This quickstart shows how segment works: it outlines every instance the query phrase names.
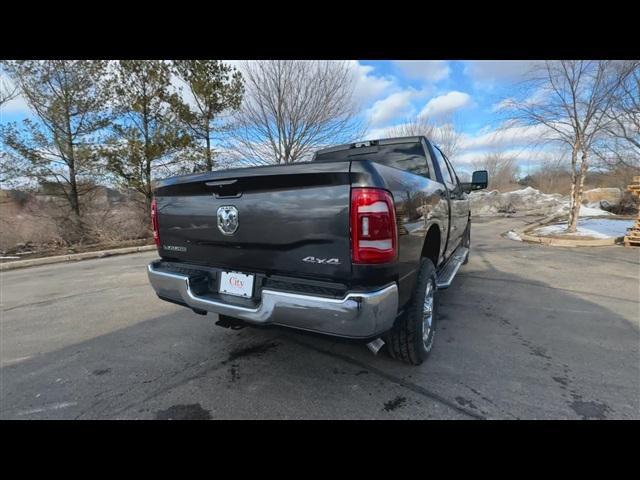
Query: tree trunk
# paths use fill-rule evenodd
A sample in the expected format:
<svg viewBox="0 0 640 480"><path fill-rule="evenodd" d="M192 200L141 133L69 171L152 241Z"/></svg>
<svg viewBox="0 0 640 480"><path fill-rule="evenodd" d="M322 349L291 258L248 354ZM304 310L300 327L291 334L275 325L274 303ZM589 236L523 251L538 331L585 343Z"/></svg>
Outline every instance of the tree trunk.
<svg viewBox="0 0 640 480"><path fill-rule="evenodd" d="M70 192L69 198L70 204L72 210L79 219L80 215L79 198L76 179L75 156L73 141L71 129L70 115L67 108L66 115L66 124L67 146L68 150L67 155L67 163L69 176Z"/></svg>
<svg viewBox="0 0 640 480"><path fill-rule="evenodd" d="M577 229L577 223L579 215L580 207L580 203L576 201L576 196L578 189L572 184L572 192L571 197L569 217L567 229L566 231L569 233L575 233ZM578 177L576 180L581 181Z"/></svg>
<svg viewBox="0 0 640 480"><path fill-rule="evenodd" d="M74 162L71 160L68 166L69 173L70 193L69 197L70 205L72 210L78 218L80 217L79 198L77 185L76 178L76 174Z"/></svg>
<svg viewBox="0 0 640 480"><path fill-rule="evenodd" d="M149 116L147 106L149 101L146 97L144 100L144 107L142 113L144 144L144 183L145 205L145 211L148 221L151 222L150 217L152 197L151 178L151 166L152 162L150 149L149 128Z"/></svg>
<svg viewBox="0 0 640 480"><path fill-rule="evenodd" d="M151 161L149 158L145 158L145 192L146 202L145 209L146 207L147 218L150 218L151 207L152 197L153 199L153 194L151 186Z"/></svg>
<svg viewBox="0 0 640 480"><path fill-rule="evenodd" d="M210 132L208 128L206 131L206 161L207 169L208 171L212 171L214 166L213 164L212 157L210 139Z"/></svg>
<svg viewBox="0 0 640 480"><path fill-rule="evenodd" d="M69 228L72 231L66 234L72 233L69 237L73 239L73 242L84 241L85 237L85 228L81 217L80 210L79 194L76 177L75 158L73 150L73 145L70 139L68 146L70 149L69 157L67 161L69 180L70 191L67 197L73 214L69 216L70 225Z"/></svg>
<svg viewBox="0 0 640 480"><path fill-rule="evenodd" d="M579 205L576 209L575 197L577 189L577 184L579 180L577 171L577 167L579 142L575 143L572 149L571 164L571 189L569 199L569 217L568 221L567 232L576 232L577 220L579 214Z"/></svg>
<svg viewBox="0 0 640 480"><path fill-rule="evenodd" d="M572 199L572 207L568 225L567 232L574 233L577 231L577 226L584 188L584 184L588 168L588 156L586 151L582 151L582 155L579 173L578 174L577 181L574 188L572 188L573 192Z"/></svg>

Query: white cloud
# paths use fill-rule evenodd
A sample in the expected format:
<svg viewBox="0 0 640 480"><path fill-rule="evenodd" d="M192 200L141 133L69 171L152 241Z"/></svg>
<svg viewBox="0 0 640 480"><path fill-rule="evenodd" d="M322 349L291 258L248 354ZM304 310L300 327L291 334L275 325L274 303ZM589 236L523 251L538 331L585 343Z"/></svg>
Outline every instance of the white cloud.
<svg viewBox="0 0 640 480"><path fill-rule="evenodd" d="M549 136L549 129L542 125L528 127L524 126L501 127L492 129L485 127L473 135L463 134L459 142L460 151L454 160L457 165L468 165L476 161L480 161L487 153L498 152L508 156L514 157L521 166L534 167L553 159L562 158L563 152L562 146L545 143Z"/></svg>
<svg viewBox="0 0 640 480"><path fill-rule="evenodd" d="M363 140L375 140L389 137L388 136L388 133L391 127L380 127L371 129L364 135Z"/></svg>
<svg viewBox="0 0 640 480"><path fill-rule="evenodd" d="M517 162L522 167L525 162L532 167L548 162L552 160L557 160L563 158L563 151L556 148L545 148L529 146L528 147L501 149L499 152L506 156L515 158ZM468 165L481 160L491 151L481 151L476 150L467 152L457 155L453 162L457 165Z"/></svg>
<svg viewBox="0 0 640 480"><path fill-rule="evenodd" d="M422 80L434 83L447 78L450 74L451 70L447 61L439 60L402 60L393 62L404 74L407 77L413 79Z"/></svg>
<svg viewBox="0 0 640 480"><path fill-rule="evenodd" d="M543 125L538 125L534 126L521 126L501 127L491 130L484 130L475 135L463 135L460 144L461 148L468 150L477 149L499 149L511 146L540 144L551 138L549 135L550 129Z"/></svg>
<svg viewBox="0 0 640 480"><path fill-rule="evenodd" d="M0 117L2 117L2 114L9 114L7 113L29 115L30 111L29 107L26 101L22 95L17 96L5 104L2 105L1 110Z"/></svg>
<svg viewBox="0 0 640 480"><path fill-rule="evenodd" d="M508 109L514 100L513 98L509 97L510 98L505 98L493 104L489 110L492 113L497 113L505 110Z"/></svg>
<svg viewBox="0 0 640 480"><path fill-rule="evenodd" d="M526 73L538 63L537 61L525 60L527 61L517 60L479 60L475 61L469 61L465 62L464 73L471 78L478 87L490 88L501 82L514 83L523 79Z"/></svg>
<svg viewBox="0 0 640 480"><path fill-rule="evenodd" d="M373 74L375 67L368 65L362 65L356 60L350 60L349 64L355 78L355 99L359 104L364 106L386 94L396 87L395 79L387 77L377 76Z"/></svg>
<svg viewBox="0 0 640 480"><path fill-rule="evenodd" d="M190 106L195 111L197 107L197 103L188 86L187 83L177 76L172 73L170 81L173 87L178 93L179 91L183 102Z"/></svg>
<svg viewBox="0 0 640 480"><path fill-rule="evenodd" d="M467 93L456 91L452 91L448 93L434 98L429 101L422 110L419 115L433 118L449 114L458 109L471 105L472 103L471 97Z"/></svg>
<svg viewBox="0 0 640 480"><path fill-rule="evenodd" d="M2 105L0 113L0 121L2 120L2 116L7 113L28 115L30 111L29 107L25 99L22 95L19 95L8 102ZM5 73L0 73L0 85L5 86L11 91L14 89L14 83Z"/></svg>
<svg viewBox="0 0 640 480"><path fill-rule="evenodd" d="M424 94L424 92L412 89L406 89L392 94L381 100L376 101L371 108L366 111L367 116L372 126L380 126L394 118L411 116L414 112L412 101L413 100Z"/></svg>

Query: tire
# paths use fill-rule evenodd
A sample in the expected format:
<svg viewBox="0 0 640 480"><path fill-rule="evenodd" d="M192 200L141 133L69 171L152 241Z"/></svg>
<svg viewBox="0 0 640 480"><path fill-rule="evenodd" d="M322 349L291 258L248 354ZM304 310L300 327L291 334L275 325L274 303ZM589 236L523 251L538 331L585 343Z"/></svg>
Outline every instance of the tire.
<svg viewBox="0 0 640 480"><path fill-rule="evenodd" d="M469 219L464 235L462 243L463 246L469 249L464 261L463 260L463 265L467 264L469 260L470 250L470 235L471 223L470 219Z"/></svg>
<svg viewBox="0 0 640 480"><path fill-rule="evenodd" d="M387 336L388 351L391 357L413 365L419 365L426 360L432 349L436 330L437 304L436 270L431 260L423 258L421 264L414 292L405 311L396 321L393 327ZM430 304L430 322L424 315L427 300ZM425 339L425 322L430 325ZM429 299L426 298L429 291Z"/></svg>

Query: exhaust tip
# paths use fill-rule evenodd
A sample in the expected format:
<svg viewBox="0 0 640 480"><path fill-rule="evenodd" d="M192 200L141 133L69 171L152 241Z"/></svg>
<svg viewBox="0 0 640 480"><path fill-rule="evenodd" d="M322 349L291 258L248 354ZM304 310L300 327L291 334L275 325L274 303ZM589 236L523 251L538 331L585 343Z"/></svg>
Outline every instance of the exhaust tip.
<svg viewBox="0 0 640 480"><path fill-rule="evenodd" d="M386 343L380 338L378 338L374 340L366 344L366 345L375 356L384 345Z"/></svg>

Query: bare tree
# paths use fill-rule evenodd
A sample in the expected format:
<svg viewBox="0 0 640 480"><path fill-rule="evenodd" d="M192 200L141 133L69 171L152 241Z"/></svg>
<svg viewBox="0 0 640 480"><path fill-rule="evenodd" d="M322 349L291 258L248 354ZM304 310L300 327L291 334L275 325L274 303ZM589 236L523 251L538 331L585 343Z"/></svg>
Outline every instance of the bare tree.
<svg viewBox="0 0 640 480"><path fill-rule="evenodd" d="M400 124L390 127L385 131L385 135L387 138L411 136L425 136L429 138L433 137L433 132L435 128L435 124L431 120L424 116L417 116L406 119L406 121Z"/></svg>
<svg viewBox="0 0 640 480"><path fill-rule="evenodd" d="M606 129L608 136L598 147L596 153L607 165L618 164L628 167L640 167L640 61L627 61L621 63L618 70L620 77L620 85L615 91L612 109L607 112L608 122Z"/></svg>
<svg viewBox="0 0 640 480"><path fill-rule="evenodd" d="M487 170L489 178L489 189L503 190L517 184L517 180L518 168L516 158L505 154L501 152L495 153L487 153L482 159L471 162L474 169L479 170Z"/></svg>
<svg viewBox="0 0 640 480"><path fill-rule="evenodd" d="M454 163L459 152L461 147L461 136L462 136L459 125L457 126L452 122L446 122L434 130L433 135L433 142L440 147L440 148L449 159Z"/></svg>
<svg viewBox="0 0 640 480"><path fill-rule="evenodd" d="M566 61L548 61L530 73L529 79L524 84L527 96L523 99L510 99L504 102L505 108L509 110L513 119L523 125L544 125L548 131L547 138L560 142L568 146L571 152L571 182L570 211L567 232L575 232L583 193L585 178L589 168L590 155L594 146L606 133L611 124L610 114L617 90L623 78L619 73L619 62L609 61Z"/></svg>
<svg viewBox="0 0 640 480"><path fill-rule="evenodd" d="M457 122L453 117L449 117L442 119L438 122L425 116L417 116L407 119L404 123L391 127L385 131L385 136L388 138L410 136L424 136L439 147L443 152L451 161L455 161L455 157L459 153L461 144L461 136L460 127Z"/></svg>
<svg viewBox="0 0 640 480"><path fill-rule="evenodd" d="M530 186L545 193L559 193L566 195L570 192L571 176L566 160L567 154L559 155L554 155L542 159L540 163L540 167L530 174L521 179L521 184Z"/></svg>
<svg viewBox="0 0 640 480"><path fill-rule="evenodd" d="M18 95L19 91L18 87L11 82L4 78L0 78L0 107L14 98Z"/></svg>
<svg viewBox="0 0 640 480"><path fill-rule="evenodd" d="M237 118L238 124L229 146L250 162L257 163L292 163L308 157L315 149L329 144L355 141L364 131L357 116L358 108L354 98L354 76L347 62L336 61L280 60L261 61L245 62L241 69L245 83L245 96Z"/></svg>

